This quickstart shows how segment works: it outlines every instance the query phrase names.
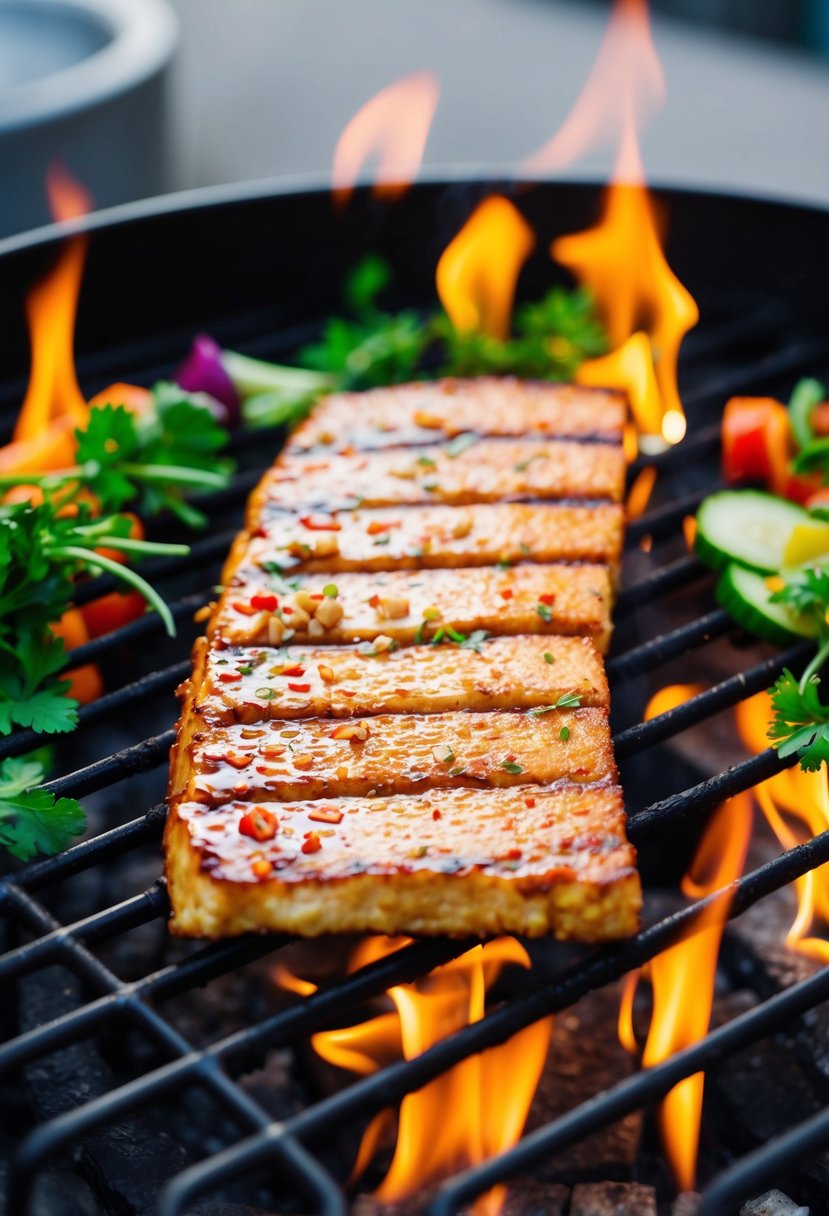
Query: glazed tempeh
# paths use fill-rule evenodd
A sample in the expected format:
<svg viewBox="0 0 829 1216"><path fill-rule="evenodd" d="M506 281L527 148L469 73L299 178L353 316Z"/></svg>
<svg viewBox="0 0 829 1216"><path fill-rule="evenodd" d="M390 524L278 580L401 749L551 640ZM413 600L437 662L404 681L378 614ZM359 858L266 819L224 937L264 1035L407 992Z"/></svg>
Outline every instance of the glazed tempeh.
<svg viewBox="0 0 829 1216"><path fill-rule="evenodd" d="M335 643L370 640L382 633L403 645L438 637L451 641L450 629L468 636L478 629L495 636L535 633L590 636L603 653L610 642L613 587L609 569L601 565L526 565L505 569L483 567L421 571L337 574L334 586L325 574L298 579L298 589L278 577L269 578L260 568L240 569L223 594L210 626L217 639L236 645L278 644L284 640Z"/></svg>
<svg viewBox="0 0 829 1216"><path fill-rule="evenodd" d="M584 708L535 714L498 711L476 714L464 712L424 715L383 715L345 722L319 718L217 727L192 732L196 719L192 714L179 741L179 757L184 761L173 775L171 794L214 805L233 800L276 799L280 801L409 793L431 788L549 784L566 777L582 783L616 777L606 709Z"/></svg>
<svg viewBox="0 0 829 1216"><path fill-rule="evenodd" d="M382 652L383 638L361 650L353 647L207 648L203 641L197 644L192 685L194 710L206 722L213 724L239 722L249 724L273 718L287 719L326 716L341 718L391 713L438 713L461 710L531 709L577 698L580 705L607 707L610 701L603 664L593 644L586 638L523 637L487 639L479 648L417 646Z"/></svg>
<svg viewBox="0 0 829 1216"><path fill-rule="evenodd" d="M289 440L288 449L297 451L383 448L432 443L464 433L495 437L601 438L620 443L627 412L626 400L620 393L604 390L503 378L483 377L475 379L416 383L360 393L337 393L323 400Z"/></svg>
<svg viewBox="0 0 829 1216"><path fill-rule="evenodd" d="M176 933L219 937L256 930L300 933L544 934L587 941L611 940L635 931L642 899L633 850L628 843L608 721L608 687L602 659L611 635L610 613L623 541L623 399L611 392L487 378L336 395L321 402L250 498L246 524L224 563L222 598L209 609L208 637L197 642L171 765L165 863Z"/></svg>
<svg viewBox="0 0 829 1216"><path fill-rule="evenodd" d="M173 804L166 831L167 875L174 915L174 931L211 937L268 930L313 936L346 931L453 935L515 933L592 941L609 940L636 932L641 897L634 850L625 839L625 819L620 791L615 785L563 785L552 788L445 789L407 796L257 804L233 802L216 807L184 801ZM251 836L255 810L266 811Z"/></svg>
<svg viewBox="0 0 829 1216"><path fill-rule="evenodd" d="M580 561L617 564L622 553L624 509L615 503L590 506L498 503L458 507L430 506L358 510L329 514L284 514L271 516L252 540L243 533L231 550L221 581L228 584L244 558L259 566L310 572L371 571L493 565L498 563Z"/></svg>
<svg viewBox="0 0 829 1216"><path fill-rule="evenodd" d="M612 444L498 439L484 439L462 436L460 441L439 446L312 456L286 454L260 483L249 499L247 526L252 533L277 510L310 510L436 503L458 505L516 500L593 499L621 501L624 491L626 466L622 447Z"/></svg>

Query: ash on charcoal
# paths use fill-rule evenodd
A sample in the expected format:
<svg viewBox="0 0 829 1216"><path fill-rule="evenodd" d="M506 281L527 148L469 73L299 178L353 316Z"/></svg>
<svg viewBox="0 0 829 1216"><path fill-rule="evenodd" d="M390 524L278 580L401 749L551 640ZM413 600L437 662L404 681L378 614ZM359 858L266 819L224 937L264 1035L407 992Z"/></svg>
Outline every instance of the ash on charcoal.
<svg viewBox="0 0 829 1216"><path fill-rule="evenodd" d="M656 1195L653 1189L638 1183L603 1182L597 1183L579 1184L573 1188L569 1216L657 1216Z"/></svg>
<svg viewBox="0 0 829 1216"><path fill-rule="evenodd" d="M529 1112L526 1128L527 1133L563 1115L597 1093L628 1077L635 1069L629 1055L618 1042L616 1027L621 988L616 984L589 994L574 1006L556 1017L546 1064ZM542 1176L565 1182L630 1179L637 1153L642 1123L641 1113L635 1112L616 1123L560 1151L540 1172Z"/></svg>
<svg viewBox="0 0 829 1216"><path fill-rule="evenodd" d="M771 1190L763 1195L746 1203L740 1210L740 1216L810 1216L810 1209L796 1204L784 1194L778 1190Z"/></svg>

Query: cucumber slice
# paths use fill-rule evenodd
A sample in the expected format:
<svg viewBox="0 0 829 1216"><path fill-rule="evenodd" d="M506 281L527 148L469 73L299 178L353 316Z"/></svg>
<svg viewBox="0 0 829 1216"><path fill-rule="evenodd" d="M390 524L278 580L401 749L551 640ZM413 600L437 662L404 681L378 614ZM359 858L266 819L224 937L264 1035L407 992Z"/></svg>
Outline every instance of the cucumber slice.
<svg viewBox="0 0 829 1216"><path fill-rule="evenodd" d="M732 561L762 573L773 573L783 566L783 553L795 525L810 522L810 514L795 504L760 491L739 490L718 492L705 499L697 513L696 552L701 559L715 569L721 569Z"/></svg>
<svg viewBox="0 0 829 1216"><path fill-rule="evenodd" d="M787 646L799 638L816 636L816 630L812 623L791 612L785 605L771 602L772 593L767 586L765 577L732 562L723 572L718 580L715 593L717 601L741 627L778 646Z"/></svg>

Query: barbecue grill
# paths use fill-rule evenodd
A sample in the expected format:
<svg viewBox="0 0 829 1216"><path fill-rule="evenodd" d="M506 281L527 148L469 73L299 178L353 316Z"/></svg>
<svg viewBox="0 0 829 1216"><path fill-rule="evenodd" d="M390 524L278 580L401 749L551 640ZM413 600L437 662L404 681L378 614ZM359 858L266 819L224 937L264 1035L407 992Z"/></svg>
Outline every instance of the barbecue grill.
<svg viewBox="0 0 829 1216"><path fill-rule="evenodd" d="M276 1047L303 1043L316 1029L342 1021L394 984L411 981L469 949L470 941L422 940L321 988L300 1003L253 1020L205 1045L192 1045L176 1020L174 998L283 950L286 939L264 936L184 948L168 940L162 926L169 907L161 880L135 886L160 871L163 773L177 713L171 690L188 673L193 612L207 599L249 491L283 438L276 432L238 435L235 443L241 471L227 490L201 500L212 521L188 558L145 563L170 598L182 636L168 644L153 614L73 652L73 665L99 661L108 673L107 695L80 711L80 732L55 746L61 774L48 784L58 794L90 798L96 832L60 856L21 865L1 879L0 977L7 993L0 1058L0 1083L37 1071L61 1092L26 1116L8 1176L7 1210L16 1215L61 1209L41 1188L56 1164L74 1154L105 1211L138 1212L155 1202L161 1216L181 1216L255 1173L297 1210L334 1215L348 1210L345 1183L319 1149L320 1137L394 1104L455 1064L645 963L689 930L711 897L654 920L630 941L596 950L570 951L555 971L533 971L480 1021L452 1034L415 1059L387 1066L278 1120L237 1081ZM677 738L805 661L805 643L784 653L740 649L726 614L714 607L709 576L683 545L681 521L718 482L718 413L730 392L786 393L798 376L829 373L823 266L829 265L829 213L780 203L661 190L670 218L669 261L700 302L702 323L684 345L680 379L690 427L682 445L646 460L660 471L652 506L629 530L615 641L608 664L619 758L633 838L641 853L647 892L678 877L709 809L784 767L772 750L713 771L703 755L695 767L672 750ZM117 378L146 384L169 375L195 331L209 332L223 345L265 358L286 359L338 308L343 273L366 251L381 251L396 270L390 306L428 306L437 255L493 183L466 179L422 183L393 206L359 189L345 214L335 213L323 183L213 191L114 210L71 225L92 234L76 343L79 380L89 395ZM778 991L661 1065L633 1076L522 1139L514 1148L443 1183L431 1205L434 1216L449 1216L496 1183L533 1170L563 1148L661 1097L679 1081L784 1028L829 998L829 967ZM28 367L22 307L25 292L53 260L58 236L47 230L0 243L0 313L6 340L0 353L0 406L10 422L22 396ZM760 1151L739 1157L709 1185L702 1210L707 1216L729 1213L829 1145L829 1111L823 1110ZM552 271L545 251L553 235L584 228L597 212L599 193L592 185L542 184L507 189L539 234L538 251L522 276L520 293L532 297L549 284ZM732 918L829 859L829 831L748 871L736 885L729 914ZM152 1138L152 1112L194 1094L207 1101L222 1129L218 1144L175 1145L168 1134ZM645 724L639 720L649 690L670 677L692 679L710 650L728 653L732 669L706 691ZM117 1078L88 1081L77 1051L114 1041L143 1043ZM127 978L110 962L113 942L157 927L155 960ZM32 1013L31 980L68 973L72 978ZM0 741L0 757L22 754L41 740L25 732ZM127 875L122 898L101 895L108 870ZM113 587L105 576L80 588L84 601ZM130 1149L112 1133L120 1126Z"/></svg>

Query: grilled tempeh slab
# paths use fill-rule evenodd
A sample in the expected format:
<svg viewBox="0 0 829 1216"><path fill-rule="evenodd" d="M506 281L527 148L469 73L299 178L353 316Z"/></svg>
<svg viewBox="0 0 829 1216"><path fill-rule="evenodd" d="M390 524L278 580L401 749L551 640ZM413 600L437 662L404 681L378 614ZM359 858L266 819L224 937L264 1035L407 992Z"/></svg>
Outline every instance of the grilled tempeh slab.
<svg viewBox="0 0 829 1216"><path fill-rule="evenodd" d="M327 716L341 718L392 713L438 713L461 710L530 709L578 699L581 705L607 708L610 699L603 664L593 644L586 638L522 637L489 639L479 648L417 646L375 654L376 644L367 643L363 653L353 647L310 647L208 649L203 640L196 644L194 678L184 687L185 695L192 693L194 713L209 724L254 723L273 718L288 719Z"/></svg>
<svg viewBox="0 0 829 1216"><path fill-rule="evenodd" d="M500 503L459 507L429 506L365 509L328 514L281 514L270 517L253 540L243 533L232 547L221 581L229 584L244 559L262 567L310 572L370 571L494 565L498 563L576 561L618 564L623 543L624 511L617 503L591 506Z"/></svg>
<svg viewBox="0 0 829 1216"><path fill-rule="evenodd" d="M300 451L350 448L367 449L434 443L461 433L522 438L537 436L552 438L578 437L602 438L620 443L627 410L625 397L612 391L503 378L483 377L475 379L422 382L359 393L334 394L323 400L289 440L288 450Z"/></svg>
<svg viewBox="0 0 829 1216"><path fill-rule="evenodd" d="M428 788L503 786L522 784L548 784L564 778L586 783L616 776L606 709L584 708L535 714L498 711L476 714L464 712L424 715L378 715L369 720L335 721L317 718L288 722L275 720L250 726L221 726L195 731L196 717L191 714L178 743L180 764L172 776L172 794L215 805L235 799L248 801L274 798L283 801L415 792Z"/></svg>
<svg viewBox="0 0 829 1216"><path fill-rule="evenodd" d="M342 931L455 935L517 933L592 941L609 940L636 932L641 895L633 848L625 840L625 819L619 787L608 784L586 786L562 784L553 788L444 789L406 796L269 803L256 837L245 834L256 807L240 801L213 807L181 800L172 807L166 832L167 872L176 932L211 937L268 930L313 936Z"/></svg>
<svg viewBox="0 0 829 1216"><path fill-rule="evenodd" d="M608 499L619 502L624 494L626 466L622 447L612 444L475 438L462 436L460 441L439 446L341 454L287 455L266 475L249 500L247 526L253 533L275 510L322 509L408 505L431 503L462 505L475 503L538 499Z"/></svg>
<svg viewBox="0 0 829 1216"><path fill-rule="evenodd" d="M448 629L467 635L482 629L492 635L541 634L590 636L603 653L610 642L613 589L609 568L601 565L526 565L505 569L483 567L421 571L393 571L374 574L344 573L336 575L336 608L323 589L332 590L329 576L321 575L299 578L297 588L256 568L240 569L222 596L211 623L211 634L227 643L239 645L278 644L284 640L335 643L375 639L381 632L403 646L438 636L451 640Z"/></svg>

